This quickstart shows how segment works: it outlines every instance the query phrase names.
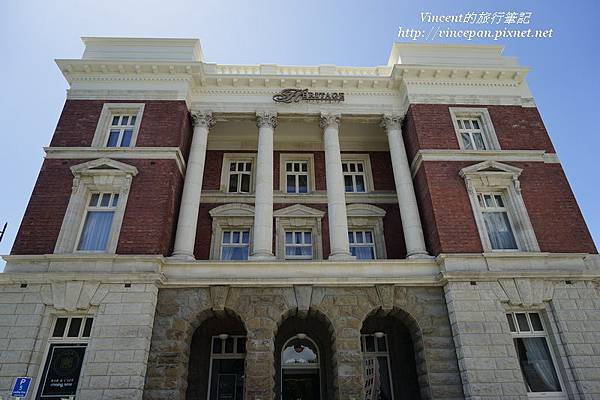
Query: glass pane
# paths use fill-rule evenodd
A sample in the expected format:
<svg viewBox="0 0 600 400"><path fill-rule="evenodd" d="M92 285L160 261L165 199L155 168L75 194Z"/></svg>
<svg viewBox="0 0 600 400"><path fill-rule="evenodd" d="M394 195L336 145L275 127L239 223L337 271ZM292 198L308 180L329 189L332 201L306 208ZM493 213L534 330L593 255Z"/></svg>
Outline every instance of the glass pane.
<svg viewBox="0 0 600 400"><path fill-rule="evenodd" d="M354 189L352 177L351 175L345 175L344 177L345 187L345 191L348 192L354 192Z"/></svg>
<svg viewBox="0 0 600 400"><path fill-rule="evenodd" d="M368 243L373 243L372 234L371 232L365 232L365 242Z"/></svg>
<svg viewBox="0 0 600 400"><path fill-rule="evenodd" d="M506 212L485 212L483 214L485 223L492 249L518 250L518 246L511 228Z"/></svg>
<svg viewBox="0 0 600 400"><path fill-rule="evenodd" d="M300 175L298 176L299 184L299 193L306 193L308 192L307 183L307 175Z"/></svg>
<svg viewBox="0 0 600 400"><path fill-rule="evenodd" d="M302 167L301 170L303 172L307 172L307 163L302 163L301 166Z"/></svg>
<svg viewBox="0 0 600 400"><path fill-rule="evenodd" d="M561 387L558 378L549 350L546 339L542 337L535 337L533 338L515 338L514 341L519 361L526 385L529 392L554 392L561 391Z"/></svg>
<svg viewBox="0 0 600 400"><path fill-rule="evenodd" d="M234 339L230 337L231 338L227 338L225 342L225 353L229 354L233 353L234 345Z"/></svg>
<svg viewBox="0 0 600 400"><path fill-rule="evenodd" d="M461 136L465 149L470 150L474 149L473 148L470 136L468 133L461 133Z"/></svg>
<svg viewBox="0 0 600 400"><path fill-rule="evenodd" d="M111 130L109 134L108 142L107 143L107 147L117 147L118 143L119 135L120 131L118 130Z"/></svg>
<svg viewBox="0 0 600 400"><path fill-rule="evenodd" d="M350 172L356 172L356 167L355 163L351 163L349 164Z"/></svg>
<svg viewBox="0 0 600 400"><path fill-rule="evenodd" d="M294 172L299 172L300 170L300 164L298 163L294 163Z"/></svg>
<svg viewBox="0 0 600 400"><path fill-rule="evenodd" d="M223 233L223 243L227 244L231 242L231 232L227 231L226 231L224 232Z"/></svg>
<svg viewBox="0 0 600 400"><path fill-rule="evenodd" d="M347 172L348 170L348 164L346 163L342 163L342 170L343 172Z"/></svg>
<svg viewBox="0 0 600 400"><path fill-rule="evenodd" d="M234 171L236 170L235 166L236 168L236 164L235 162L231 162L230 165L230 171Z"/></svg>
<svg viewBox="0 0 600 400"><path fill-rule="evenodd" d="M251 170L251 162L246 162L245 165L245 170L246 172L250 172Z"/></svg>
<svg viewBox="0 0 600 400"><path fill-rule="evenodd" d="M288 162L287 164L286 162L286 171L291 172L292 170L292 163Z"/></svg>
<svg viewBox="0 0 600 400"><path fill-rule="evenodd" d="M79 335L80 327L81 329L82 318L72 318L68 330L67 336L70 337L78 337Z"/></svg>
<svg viewBox="0 0 600 400"><path fill-rule="evenodd" d="M474 129L479 129L479 124L477 120L472 120L472 122Z"/></svg>
<svg viewBox="0 0 600 400"><path fill-rule="evenodd" d="M304 243L307 244L311 244L312 242L312 237L311 232L305 232L304 235Z"/></svg>
<svg viewBox="0 0 600 400"><path fill-rule="evenodd" d="M359 192L365 192L364 178L362 175L358 175L354 178L356 178L356 191Z"/></svg>
<svg viewBox="0 0 600 400"><path fill-rule="evenodd" d="M294 193L296 192L295 181L295 175L287 175L286 182L286 189L287 193Z"/></svg>
<svg viewBox="0 0 600 400"><path fill-rule="evenodd" d="M480 150L485 150L486 148L483 138L482 134L478 132L472 133L475 146L474 145L475 149Z"/></svg>
<svg viewBox="0 0 600 400"><path fill-rule="evenodd" d="M123 136L120 147L129 147L131 143L132 135L133 131L129 129L125 129L123 133Z"/></svg>
<svg viewBox="0 0 600 400"><path fill-rule="evenodd" d="M463 128L462 120L458 119L460 120L457 120L458 125L460 129L464 129Z"/></svg>
<svg viewBox="0 0 600 400"><path fill-rule="evenodd" d="M116 207L118 204L119 194L114 194L113 197L112 203L112 207Z"/></svg>
<svg viewBox="0 0 600 400"><path fill-rule="evenodd" d="M298 244L302 244L303 243L302 238L302 232L295 232L295 239L294 243Z"/></svg>
<svg viewBox="0 0 600 400"><path fill-rule="evenodd" d="M102 251L106 250L114 212L89 211L86 216L86 218L77 250L90 251Z"/></svg>
<svg viewBox="0 0 600 400"><path fill-rule="evenodd" d="M309 340L303 339L295 339L288 344L282 353L281 360L282 365L299 364L318 364L317 352L313 344Z"/></svg>
<svg viewBox="0 0 600 400"><path fill-rule="evenodd" d="M220 354L222 351L222 341L221 339L217 337L213 337L212 352L214 354Z"/></svg>
<svg viewBox="0 0 600 400"><path fill-rule="evenodd" d="M131 116L130 125L135 125L136 119L138 117L134 116Z"/></svg>
<svg viewBox="0 0 600 400"><path fill-rule="evenodd" d="M511 314L506 314L509 326L511 332L516 332L516 328L514 322L513 315Z"/></svg>
<svg viewBox="0 0 600 400"><path fill-rule="evenodd" d="M222 249L221 260L248 260L248 246L224 246Z"/></svg>
<svg viewBox="0 0 600 400"><path fill-rule="evenodd" d="M375 347L374 336L370 335L366 336L365 338L366 352L375 352Z"/></svg>
<svg viewBox="0 0 600 400"><path fill-rule="evenodd" d="M69 318L58 318L55 325L52 336L55 337L61 337L65 334L64 333L68 319Z"/></svg>
<svg viewBox="0 0 600 400"><path fill-rule="evenodd" d="M233 193L237 192L238 176L237 174L233 174L231 175L230 175L228 192Z"/></svg>
<svg viewBox="0 0 600 400"><path fill-rule="evenodd" d="M363 232L358 231L360 232L355 232L356 238L356 243L361 243L365 242L363 240Z"/></svg>
<svg viewBox="0 0 600 400"><path fill-rule="evenodd" d="M114 125L118 125L119 120L119 116L113 116L112 123L110 124Z"/></svg>
<svg viewBox="0 0 600 400"><path fill-rule="evenodd" d="M370 260L375 259L374 250L372 246L351 246L350 248L351 254L360 260Z"/></svg>
<svg viewBox="0 0 600 400"><path fill-rule="evenodd" d="M538 313L529 313L529 316L531 321L532 327L534 331L543 331L543 326L540 317Z"/></svg>
<svg viewBox="0 0 600 400"><path fill-rule="evenodd" d="M290 244L293 243L293 236L292 232L286 232L285 235L285 242L286 244Z"/></svg>
<svg viewBox="0 0 600 400"><path fill-rule="evenodd" d="M129 121L129 116L122 116L121 125L127 125Z"/></svg>
<svg viewBox="0 0 600 400"><path fill-rule="evenodd" d="M93 318L86 318L85 321L84 329L82 335L82 337L89 337L91 333L91 330L93 322Z"/></svg>
<svg viewBox="0 0 600 400"><path fill-rule="evenodd" d="M379 374L378 372L379 382L379 399L392 399L392 395L390 381L390 373L388 367L387 357L380 356L376 358Z"/></svg>
<svg viewBox="0 0 600 400"><path fill-rule="evenodd" d="M244 163L242 162L238 162L237 165L237 171L244 171Z"/></svg>
<svg viewBox="0 0 600 400"><path fill-rule="evenodd" d="M362 163L358 163L357 166L358 173L359 172L363 172L363 165Z"/></svg>
<svg viewBox="0 0 600 400"><path fill-rule="evenodd" d="M110 203L111 194L109 193L103 193L102 196L100 204L101 207L108 207Z"/></svg>
<svg viewBox="0 0 600 400"><path fill-rule="evenodd" d="M236 352L239 354L244 354L246 351L246 338L244 337L239 337L238 339L237 337L237 342L236 346L237 346Z"/></svg>
<svg viewBox="0 0 600 400"><path fill-rule="evenodd" d="M232 234L232 243L240 243L240 232L238 231L234 231Z"/></svg>
<svg viewBox="0 0 600 400"><path fill-rule="evenodd" d="M241 192L248 193L250 192L250 175L246 174L243 174L241 178L242 179L241 184Z"/></svg>
<svg viewBox="0 0 600 400"><path fill-rule="evenodd" d="M242 243L245 244L249 244L249 231L243 231L242 234Z"/></svg>
<svg viewBox="0 0 600 400"><path fill-rule="evenodd" d="M488 194L484 195L485 202L487 207L494 207L493 199L491 195L486 195Z"/></svg>
<svg viewBox="0 0 600 400"><path fill-rule="evenodd" d="M480 207L485 208L485 204L484 204L482 195L480 194L477 195L477 196Z"/></svg>
<svg viewBox="0 0 600 400"><path fill-rule="evenodd" d="M349 243L354 243L354 236L353 232L350 232L348 233Z"/></svg>
<svg viewBox="0 0 600 400"><path fill-rule="evenodd" d="M524 332L529 332L530 330L529 325L527 321L526 315L523 313L517 313L516 316L519 329L519 331Z"/></svg>
<svg viewBox="0 0 600 400"><path fill-rule="evenodd" d="M469 120L464 120L463 123L464 123L464 127L467 129L471 129L471 125Z"/></svg>
<svg viewBox="0 0 600 400"><path fill-rule="evenodd" d="M387 351L386 342L386 340L385 335L384 337L378 338L376 338L377 346L377 351L384 352L382 351Z"/></svg>
<svg viewBox="0 0 600 400"><path fill-rule="evenodd" d="M89 205L93 207L98 205L99 195L98 193L94 193L93 195L92 193L90 200Z"/></svg>
<svg viewBox="0 0 600 400"><path fill-rule="evenodd" d="M498 207L504 207L504 205L503 200L501 195L495 195L495 199Z"/></svg>

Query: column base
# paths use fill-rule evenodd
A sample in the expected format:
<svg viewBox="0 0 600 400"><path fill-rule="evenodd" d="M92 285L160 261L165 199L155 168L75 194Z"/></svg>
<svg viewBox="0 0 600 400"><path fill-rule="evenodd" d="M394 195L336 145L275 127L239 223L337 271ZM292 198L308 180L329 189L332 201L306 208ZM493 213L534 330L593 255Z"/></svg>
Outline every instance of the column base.
<svg viewBox="0 0 600 400"><path fill-rule="evenodd" d="M407 259L432 259L436 257L430 255L426 252L417 252L419 253L414 253L407 255Z"/></svg>
<svg viewBox="0 0 600 400"><path fill-rule="evenodd" d="M185 253L178 253L180 254L175 253L174 254L168 257L168 259L179 261L196 261L195 257L191 254Z"/></svg>
<svg viewBox="0 0 600 400"><path fill-rule="evenodd" d="M276 260L276 257L272 254L253 254L248 257L248 260L255 261L272 261Z"/></svg>
<svg viewBox="0 0 600 400"><path fill-rule="evenodd" d="M333 261L349 261L356 260L356 257L352 255L349 253L339 253L335 254L331 254L328 258L328 260Z"/></svg>

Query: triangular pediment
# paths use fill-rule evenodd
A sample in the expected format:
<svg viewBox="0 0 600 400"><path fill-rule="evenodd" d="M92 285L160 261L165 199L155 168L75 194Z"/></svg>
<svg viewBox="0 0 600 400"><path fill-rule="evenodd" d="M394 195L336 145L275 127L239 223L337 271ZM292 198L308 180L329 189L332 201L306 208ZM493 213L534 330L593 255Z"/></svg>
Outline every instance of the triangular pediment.
<svg viewBox="0 0 600 400"><path fill-rule="evenodd" d="M273 212L274 217L298 217L317 218L321 218L325 215L323 211L312 208L298 204L297 204L281 209L277 210Z"/></svg>
<svg viewBox="0 0 600 400"><path fill-rule="evenodd" d="M383 217L386 215L386 211L378 207L368 204L351 204L347 206L347 215L350 217Z"/></svg>
<svg viewBox="0 0 600 400"><path fill-rule="evenodd" d="M135 176L138 172L137 168L131 165L108 158L100 158L70 167L73 175L85 174L87 172L95 172L106 171L113 174L117 171L127 175Z"/></svg>
<svg viewBox="0 0 600 400"><path fill-rule="evenodd" d="M470 175L481 174L488 174L486 173L494 174L503 173L513 175L516 179L521 173L523 169L516 167L496 161L489 160L463 168L460 172L460 176L463 177Z"/></svg>
<svg viewBox="0 0 600 400"><path fill-rule="evenodd" d="M232 204L227 204L216 207L210 210L209 213L212 217L254 217L255 212L255 208L251 205L240 203L230 203Z"/></svg>

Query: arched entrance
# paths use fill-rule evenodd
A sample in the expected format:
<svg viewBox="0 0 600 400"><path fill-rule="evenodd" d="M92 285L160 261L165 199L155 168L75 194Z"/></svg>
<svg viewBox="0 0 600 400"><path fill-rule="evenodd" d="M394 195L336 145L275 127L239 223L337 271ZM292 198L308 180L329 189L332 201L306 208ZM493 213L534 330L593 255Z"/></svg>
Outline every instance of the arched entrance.
<svg viewBox="0 0 600 400"><path fill-rule="evenodd" d="M294 315L287 318L280 324L275 340L276 384L276 390L277 398L283 400L322 400L334 398L332 363L332 347L331 324L323 315L314 311L310 311L306 316Z"/></svg>
<svg viewBox="0 0 600 400"><path fill-rule="evenodd" d="M186 400L243 400L244 388L244 366L246 351L246 331L243 323L237 315L230 311L220 314L215 314L203 321L194 333L191 344L188 374L188 386L186 396Z"/></svg>
<svg viewBox="0 0 600 400"><path fill-rule="evenodd" d="M387 400L420 399L420 390L413 335L418 329L413 319L406 313L400 310L389 312L380 310L365 319L361 331L361 346L364 362L365 388L365 400Z"/></svg>

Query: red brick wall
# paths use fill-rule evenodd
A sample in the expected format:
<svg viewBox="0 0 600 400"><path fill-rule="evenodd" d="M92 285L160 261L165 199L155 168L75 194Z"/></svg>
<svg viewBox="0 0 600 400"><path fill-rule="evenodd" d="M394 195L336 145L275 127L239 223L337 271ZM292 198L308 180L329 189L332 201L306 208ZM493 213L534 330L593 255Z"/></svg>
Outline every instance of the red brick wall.
<svg viewBox="0 0 600 400"><path fill-rule="evenodd" d="M415 185L428 248L432 254L466 252L482 252L482 247L464 181L458 174L461 168L475 163L472 162L424 162L415 179ZM523 198L541 249L548 252L596 252L593 241L563 172L559 164L529 163L509 163L524 170L520 178Z"/></svg>
<svg viewBox="0 0 600 400"><path fill-rule="evenodd" d="M138 168L139 174L133 179L116 252L122 254L158 254L169 255L171 251L182 183L182 178L174 160L118 160ZM43 164L14 244L10 254L44 254L53 253L64 215L70 198L73 176L69 168L90 160L64 160L46 159Z"/></svg>
<svg viewBox="0 0 600 400"><path fill-rule="evenodd" d="M551 153L555 152L538 110L530 107L489 105L488 106L451 105L443 104L413 104L409 107L404 124L404 138L409 160L412 160L419 149L460 149L450 114L449 107L466 107L487 108L502 150L544 150Z"/></svg>
<svg viewBox="0 0 600 400"><path fill-rule="evenodd" d="M186 104L182 101L126 101L145 104L136 146L143 147L180 147L183 154L187 157L192 131ZM67 100L64 107L51 142L52 147L90 146L99 120L102 108L104 103L122 101L94 100Z"/></svg>

